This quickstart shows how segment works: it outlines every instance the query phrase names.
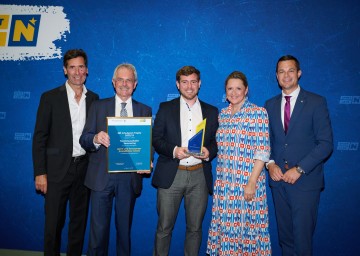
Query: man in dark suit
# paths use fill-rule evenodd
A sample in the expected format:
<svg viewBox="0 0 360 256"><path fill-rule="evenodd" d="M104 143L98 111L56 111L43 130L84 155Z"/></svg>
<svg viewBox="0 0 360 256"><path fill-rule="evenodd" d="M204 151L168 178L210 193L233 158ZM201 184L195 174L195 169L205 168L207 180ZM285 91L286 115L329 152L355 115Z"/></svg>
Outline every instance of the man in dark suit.
<svg viewBox="0 0 360 256"><path fill-rule="evenodd" d="M134 117L152 117L152 112L151 108L133 99L132 95L137 85L137 73L135 67L130 64L120 64L115 69L112 81L116 96L98 101L92 105L89 115L82 134L80 138L80 143L86 150L91 152L89 159L89 165L85 181L85 185L91 189L91 210L90 233L88 251L88 255L108 255L108 247L110 231L110 224L113 202L115 198L115 222L117 233L117 240L116 245L117 255L130 255L131 244L130 239L131 228L133 213L136 197L141 193L142 187L142 173L108 173L106 152L110 144L110 138L107 132L107 117L123 116Z"/></svg>
<svg viewBox="0 0 360 256"><path fill-rule="evenodd" d="M191 66L184 66L176 73L176 84L181 96L171 101L161 103L155 119L153 130L153 147L159 155L153 176L152 183L157 189L157 210L159 215L155 240L154 255L168 255L173 230L180 204L183 197L186 214L186 222L185 255L198 255L202 237L202 222L207 206L208 194L213 192L211 160L217 155L217 148L215 136L218 125L218 109L198 99L198 93L201 83L199 70ZM206 124L202 156L189 156L187 147L188 141L195 133L196 126L206 118Z"/></svg>
<svg viewBox="0 0 360 256"><path fill-rule="evenodd" d="M324 162L331 154L333 147L333 135L326 101L323 97L300 88L298 81L301 75L300 65L297 59L290 55L280 57L277 63L276 75L279 84L282 89L282 94L274 97L266 102L265 107L269 115L271 151L271 159L267 165L270 177L269 183L271 188L275 207L280 244L283 255L312 255L312 238L315 228L321 191L324 187Z"/></svg>
<svg viewBox="0 0 360 256"><path fill-rule="evenodd" d="M84 178L87 170L88 160L85 150L80 147L79 140L86 118L91 103L98 99L98 95L87 89L84 84L88 73L86 53L79 48L65 52L63 63L63 70L68 79L64 85L44 93L41 97L38 109L33 139L33 159L35 182L36 189L45 195L45 228L44 255L60 255L61 235L66 216L66 207L69 200L69 215L68 240L67 255L81 255L87 219L89 191L84 185Z"/></svg>

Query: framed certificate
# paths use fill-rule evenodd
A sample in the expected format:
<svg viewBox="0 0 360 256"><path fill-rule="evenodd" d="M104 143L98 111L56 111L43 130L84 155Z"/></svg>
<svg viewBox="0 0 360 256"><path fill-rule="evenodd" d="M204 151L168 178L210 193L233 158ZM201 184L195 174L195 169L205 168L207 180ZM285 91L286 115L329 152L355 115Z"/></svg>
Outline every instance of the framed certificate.
<svg viewBox="0 0 360 256"><path fill-rule="evenodd" d="M107 150L108 172L110 173L125 172L150 171L151 169L151 141L152 121L152 117L107 117L107 131L111 141L110 145Z"/></svg>

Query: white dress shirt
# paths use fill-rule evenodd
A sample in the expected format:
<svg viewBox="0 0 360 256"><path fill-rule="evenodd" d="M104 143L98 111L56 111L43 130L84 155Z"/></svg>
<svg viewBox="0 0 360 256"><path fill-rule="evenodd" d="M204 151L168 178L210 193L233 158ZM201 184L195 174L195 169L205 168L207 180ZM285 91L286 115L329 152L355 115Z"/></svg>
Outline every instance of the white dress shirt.
<svg viewBox="0 0 360 256"><path fill-rule="evenodd" d="M72 126L73 148L72 156L74 157L78 156L85 155L86 151L82 148L79 142L79 139L82 133L85 124L86 118L86 94L87 90L84 84L83 89L81 97L78 104L75 98L75 93L68 83L68 82L65 83L67 94L68 100Z"/></svg>
<svg viewBox="0 0 360 256"><path fill-rule="evenodd" d="M201 123L203 119L201 107L199 100L197 99L193 106L190 107L186 102L182 96L180 98L180 112L181 134L181 139L182 137L181 147L187 147L189 139L196 134L196 126ZM202 162L201 160L190 156L190 157L180 160L180 165L184 165L189 166L198 164Z"/></svg>

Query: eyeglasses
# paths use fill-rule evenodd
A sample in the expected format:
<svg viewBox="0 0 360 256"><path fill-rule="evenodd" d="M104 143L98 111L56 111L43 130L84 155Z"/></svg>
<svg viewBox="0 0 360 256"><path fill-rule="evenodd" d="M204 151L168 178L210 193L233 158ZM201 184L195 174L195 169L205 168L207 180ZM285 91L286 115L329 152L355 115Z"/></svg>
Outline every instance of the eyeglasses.
<svg viewBox="0 0 360 256"><path fill-rule="evenodd" d="M115 83L119 83L123 84L123 83L127 84L131 84L135 82L131 79L115 78L117 79L113 79L113 80Z"/></svg>

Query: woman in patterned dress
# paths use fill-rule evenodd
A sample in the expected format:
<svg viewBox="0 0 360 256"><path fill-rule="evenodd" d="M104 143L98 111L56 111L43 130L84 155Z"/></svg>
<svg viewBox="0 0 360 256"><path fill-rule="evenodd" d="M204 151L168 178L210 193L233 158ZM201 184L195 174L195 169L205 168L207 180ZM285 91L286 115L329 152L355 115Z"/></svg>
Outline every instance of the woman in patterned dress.
<svg viewBox="0 0 360 256"><path fill-rule="evenodd" d="M212 256L225 255L271 255L271 246L268 228L268 211L265 180L264 163L269 160L270 148L268 125L268 118L266 110L248 101L248 85L246 76L242 72L234 71L227 78L225 82L226 97L230 103L228 107L224 108L219 115L219 126L216 136L218 148L218 155L213 200L212 215L207 246L207 253Z"/></svg>

